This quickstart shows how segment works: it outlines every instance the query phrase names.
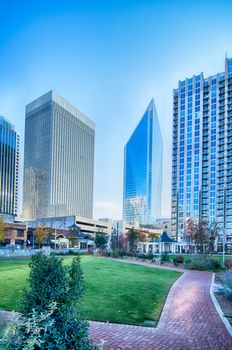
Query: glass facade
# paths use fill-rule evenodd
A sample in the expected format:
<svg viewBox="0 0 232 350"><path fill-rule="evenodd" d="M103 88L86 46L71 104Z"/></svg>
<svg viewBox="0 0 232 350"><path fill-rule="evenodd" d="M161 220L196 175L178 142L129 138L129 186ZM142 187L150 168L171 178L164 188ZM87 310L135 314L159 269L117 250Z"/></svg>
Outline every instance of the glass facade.
<svg viewBox="0 0 232 350"><path fill-rule="evenodd" d="M152 99L146 111L125 147L124 152L124 192L123 215L125 221L132 224L137 223L146 224L153 223L156 217L160 216L161 208L162 180L162 139L157 115L154 103Z"/></svg>
<svg viewBox="0 0 232 350"><path fill-rule="evenodd" d="M173 153L172 176L172 232L174 237L179 240L184 240L184 235L186 219L190 217L196 217L201 220L206 220L210 222L218 222L220 226L226 230L228 242L232 239L232 160L232 59L225 58L225 72L206 78L202 74L179 82L179 87L173 91Z"/></svg>
<svg viewBox="0 0 232 350"><path fill-rule="evenodd" d="M26 107L25 139L24 162L24 180L23 213L24 218L33 219L47 217L63 216L74 215L92 218L93 194L94 150L95 128L94 123L57 94L51 91L33 102Z"/></svg>
<svg viewBox="0 0 232 350"><path fill-rule="evenodd" d="M15 127L0 115L0 213L6 215L17 215L18 200L19 162L19 137L14 128Z"/></svg>

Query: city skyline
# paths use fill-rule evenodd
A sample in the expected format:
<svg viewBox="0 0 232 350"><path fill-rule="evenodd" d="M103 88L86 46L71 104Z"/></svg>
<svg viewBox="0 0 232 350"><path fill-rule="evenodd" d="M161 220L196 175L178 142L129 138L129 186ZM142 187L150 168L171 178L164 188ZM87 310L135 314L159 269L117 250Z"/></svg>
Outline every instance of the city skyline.
<svg viewBox="0 0 232 350"><path fill-rule="evenodd" d="M122 215L123 180L123 148L149 100L154 96L164 142L163 189L163 201L162 216L169 216L171 199L171 172L172 106L172 91L177 85L178 81L203 71L207 77L223 70L222 58L227 51L231 57L232 4L228 1L193 2L187 4L183 1L176 2L146 1L111 2L98 1L58 2L55 8L51 2L32 4L25 0L12 6L8 3L1 4L0 18L2 24L0 40L1 58L0 114L6 116L15 126L21 137L23 145L24 115L24 106L50 89L56 90L93 119L97 124L96 137L94 212L94 218L106 216L120 219Z"/></svg>
<svg viewBox="0 0 232 350"><path fill-rule="evenodd" d="M162 177L163 153L163 143L157 114L155 106L154 99L152 99L149 104L146 110L129 139L124 148L124 180L123 203L123 219L130 224L154 224L157 218L159 218L161 214Z"/></svg>

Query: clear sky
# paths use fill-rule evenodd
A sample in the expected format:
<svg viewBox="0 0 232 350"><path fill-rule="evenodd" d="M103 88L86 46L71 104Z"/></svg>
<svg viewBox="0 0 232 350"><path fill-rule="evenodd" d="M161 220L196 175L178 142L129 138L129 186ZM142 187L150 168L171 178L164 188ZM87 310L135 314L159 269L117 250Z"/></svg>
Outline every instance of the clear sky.
<svg viewBox="0 0 232 350"><path fill-rule="evenodd" d="M207 76L224 70L225 53L232 57L232 1L197 0L193 1L143 0L54 0L14 1L0 0L0 113L14 123L23 143L25 105L49 90L54 89L94 121L96 126L95 177L94 200L94 218L105 217L121 218L122 212L123 184L123 148L146 108L151 98L154 97L162 133L164 146L163 189L162 215L170 215L172 107L172 89L177 87L178 81L202 71Z"/></svg>

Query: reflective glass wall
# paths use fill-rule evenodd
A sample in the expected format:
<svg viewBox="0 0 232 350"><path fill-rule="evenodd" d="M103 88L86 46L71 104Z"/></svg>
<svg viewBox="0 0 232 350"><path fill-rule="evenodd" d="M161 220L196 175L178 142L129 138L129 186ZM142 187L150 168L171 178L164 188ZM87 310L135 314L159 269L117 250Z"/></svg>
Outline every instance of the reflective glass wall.
<svg viewBox="0 0 232 350"><path fill-rule="evenodd" d="M124 152L124 192L123 215L125 221L129 223L141 223L146 224L154 222L156 217L160 216L161 208L162 178L162 139L160 131L158 119L153 99L149 105L146 111L125 147Z"/></svg>
<svg viewBox="0 0 232 350"><path fill-rule="evenodd" d="M16 132L13 125L0 115L0 214L15 215L17 214L18 200L18 187L19 165L19 137Z"/></svg>

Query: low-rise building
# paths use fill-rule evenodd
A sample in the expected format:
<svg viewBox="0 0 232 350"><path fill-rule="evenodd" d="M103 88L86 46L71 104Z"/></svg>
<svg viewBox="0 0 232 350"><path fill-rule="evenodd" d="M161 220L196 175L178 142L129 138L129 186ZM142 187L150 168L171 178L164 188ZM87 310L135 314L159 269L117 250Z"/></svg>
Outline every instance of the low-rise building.
<svg viewBox="0 0 232 350"><path fill-rule="evenodd" d="M120 235L126 235L128 231L132 230L138 231L143 234L148 238L150 237L154 239L154 238L158 238L162 233L163 232L161 228L157 228L153 226L149 225L150 226L141 225L137 224L137 225L128 224L125 220L113 220L112 225L112 230L113 228L115 234Z"/></svg>
<svg viewBox="0 0 232 350"><path fill-rule="evenodd" d="M71 226L75 224L79 226L81 230L82 233L88 233L94 236L96 232L104 232L107 234L111 234L112 228L112 221L107 222L99 220L95 220L87 218L75 216L74 215L72 216L54 217L37 219L35 220L26 221L24 222L27 226L31 228L35 228L39 226L44 225L48 228L50 228L56 230L68 230Z"/></svg>
<svg viewBox="0 0 232 350"><path fill-rule="evenodd" d="M5 223L6 235L5 244L18 244L22 246L26 243L27 239L27 229L26 225L17 223Z"/></svg>

